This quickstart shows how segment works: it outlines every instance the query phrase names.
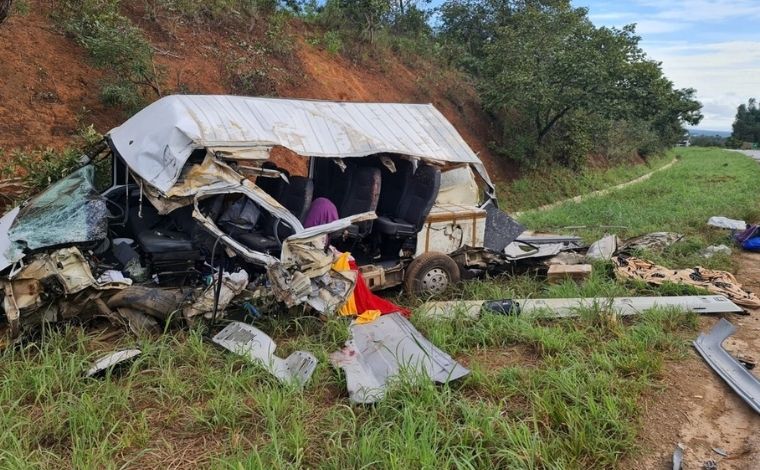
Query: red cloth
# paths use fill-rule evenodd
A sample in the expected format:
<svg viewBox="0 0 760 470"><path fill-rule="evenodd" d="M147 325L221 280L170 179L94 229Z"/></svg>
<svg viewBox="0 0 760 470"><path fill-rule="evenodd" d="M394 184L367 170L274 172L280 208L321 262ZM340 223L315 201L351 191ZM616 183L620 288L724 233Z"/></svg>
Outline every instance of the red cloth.
<svg viewBox="0 0 760 470"><path fill-rule="evenodd" d="M376 295L367 287L366 283L356 265L355 261L351 260L349 263L351 269L357 271L357 279L355 287L353 291L358 312L363 312L367 310L379 310L381 314L400 313L408 318L411 313L408 309L404 308Z"/></svg>

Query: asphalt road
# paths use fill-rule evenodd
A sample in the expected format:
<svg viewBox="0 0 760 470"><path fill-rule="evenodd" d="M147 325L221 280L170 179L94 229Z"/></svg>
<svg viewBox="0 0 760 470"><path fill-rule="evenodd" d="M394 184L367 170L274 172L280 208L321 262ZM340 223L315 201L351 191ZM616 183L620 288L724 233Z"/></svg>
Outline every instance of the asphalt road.
<svg viewBox="0 0 760 470"><path fill-rule="evenodd" d="M746 155L758 161L760 161L760 150L735 150Z"/></svg>

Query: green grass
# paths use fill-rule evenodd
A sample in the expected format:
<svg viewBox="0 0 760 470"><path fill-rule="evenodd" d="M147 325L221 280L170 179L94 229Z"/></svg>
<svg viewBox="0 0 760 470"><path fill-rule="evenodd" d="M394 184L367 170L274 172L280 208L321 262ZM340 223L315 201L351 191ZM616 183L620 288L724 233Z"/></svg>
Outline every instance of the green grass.
<svg viewBox="0 0 760 470"><path fill-rule="evenodd" d="M697 329L696 316L672 310L653 310L623 321L598 308L584 311L580 318L561 321L495 316L474 320L458 317L443 322L414 316L411 321L435 344L469 366L473 373L461 380L442 387L403 376L393 384L385 400L371 407L349 404L343 375L328 365L328 354L342 346L348 335L344 318L323 322L311 317L274 316L256 324L278 342L278 356L300 349L312 351L320 361L315 374L303 390L284 386L259 368L206 342L201 331L178 331L156 338L122 337L116 345L98 339L98 329L65 328L47 332L39 341L4 351L0 360L0 468L92 468L194 466L221 468L521 468L575 469L616 467L623 457L636 450L642 398L660 386L664 361L684 358ZM688 235L683 247L646 255L670 262L690 262L704 242L726 235L703 228L707 216L718 214L751 218L760 196L749 188L760 177L758 164L738 155L714 150L687 149L677 166L634 188L559 210L526 214L522 221L533 227L606 224L625 220L631 235L653 230L678 230ZM561 297L666 293L688 293L688 289L617 283L610 275L610 265L597 263L592 277L580 285L569 282L551 287L533 274L466 282L446 294L450 298ZM145 351L125 372L98 379L85 379L81 372L98 353L135 344ZM399 297L401 301L414 308L422 301ZM582 235L594 238L601 232L593 227Z"/></svg>
<svg viewBox="0 0 760 470"><path fill-rule="evenodd" d="M510 212L525 211L558 201L617 185L634 179L663 166L672 161L673 154L663 154L649 157L647 164L631 164L617 165L606 169L588 168L578 172L559 166L535 170L526 174L514 181L497 184L497 193L499 197L501 207Z"/></svg>

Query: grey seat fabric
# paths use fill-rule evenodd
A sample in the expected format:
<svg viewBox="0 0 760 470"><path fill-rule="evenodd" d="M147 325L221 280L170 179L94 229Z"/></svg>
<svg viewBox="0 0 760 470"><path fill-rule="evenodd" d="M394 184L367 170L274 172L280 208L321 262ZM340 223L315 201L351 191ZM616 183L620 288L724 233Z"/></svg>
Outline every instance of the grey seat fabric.
<svg viewBox="0 0 760 470"><path fill-rule="evenodd" d="M379 168L371 167L354 167L348 175L348 188L341 204L338 209L340 218L347 217L353 215L376 210L378 204L381 188L381 172ZM367 221L354 224L346 232L349 237L356 238L364 238L372 231L373 221Z"/></svg>
<svg viewBox="0 0 760 470"><path fill-rule="evenodd" d="M430 165L421 164L404 191L395 214L381 216L375 220L377 231L386 235L399 237L416 235L422 227L436 199L440 185L440 170Z"/></svg>

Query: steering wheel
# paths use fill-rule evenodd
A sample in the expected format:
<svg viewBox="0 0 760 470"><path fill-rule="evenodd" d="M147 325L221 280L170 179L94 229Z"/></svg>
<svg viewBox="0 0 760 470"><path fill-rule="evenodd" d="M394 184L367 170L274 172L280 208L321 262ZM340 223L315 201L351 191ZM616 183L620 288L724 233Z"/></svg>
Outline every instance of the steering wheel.
<svg viewBox="0 0 760 470"><path fill-rule="evenodd" d="M105 198L106 203L108 206L109 202L111 205L116 207L119 211L118 215L113 215L109 209L108 213L109 213L107 217L109 219L113 219L117 220L119 219L123 219L123 218L125 214L125 210L122 206L108 198Z"/></svg>

